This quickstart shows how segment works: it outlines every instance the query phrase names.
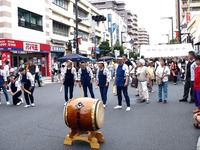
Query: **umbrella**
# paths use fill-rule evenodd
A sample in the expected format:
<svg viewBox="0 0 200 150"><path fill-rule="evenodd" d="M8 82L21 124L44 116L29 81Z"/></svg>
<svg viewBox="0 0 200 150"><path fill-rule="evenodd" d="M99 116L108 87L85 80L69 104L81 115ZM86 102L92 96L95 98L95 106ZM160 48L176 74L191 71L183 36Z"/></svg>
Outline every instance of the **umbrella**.
<svg viewBox="0 0 200 150"><path fill-rule="evenodd" d="M109 60L113 60L111 59L115 60L115 58L110 56L105 56L98 59L101 61L104 60L106 61Z"/></svg>
<svg viewBox="0 0 200 150"><path fill-rule="evenodd" d="M89 58L83 56L78 54L69 54L67 55L66 55L57 59L59 60L57 61L61 62L65 62L66 60L77 61L89 61Z"/></svg>

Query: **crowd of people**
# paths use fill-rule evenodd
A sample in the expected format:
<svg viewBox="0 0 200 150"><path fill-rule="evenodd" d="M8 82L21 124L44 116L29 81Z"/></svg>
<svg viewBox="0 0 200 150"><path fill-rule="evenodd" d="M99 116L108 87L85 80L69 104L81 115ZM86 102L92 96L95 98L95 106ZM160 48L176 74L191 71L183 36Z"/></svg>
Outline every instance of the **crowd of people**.
<svg viewBox="0 0 200 150"><path fill-rule="evenodd" d="M73 98L74 86L79 86L83 91L83 96L88 98L88 90L92 98L96 98L93 89L93 84L95 81L96 86L99 90L104 107L106 108L107 98L107 94L110 83L113 79L113 94L117 96L118 102L117 106L113 109L122 109L122 93L123 93L127 106L126 111L131 111L130 100L128 89L129 85L135 88L137 92L135 96L139 97L141 103L145 102L149 105L150 99L149 93L154 92L154 85L158 85L158 102L166 104L168 101L168 86L169 80L173 81L175 86L184 79L184 90L183 97L178 101L183 102L195 103L197 108L193 112L195 113L194 118L197 122L193 125L197 128L200 128L200 56L194 54L196 52L190 51L187 58L174 58L146 59L142 57L138 60L128 59L127 55L119 56L115 60L105 61L100 61L95 63L82 61L80 64L80 68L75 68L73 61L68 60L60 66L60 70L58 66L58 62L55 63L53 67L54 71L54 75L56 75L58 80L64 85L65 101L65 106L69 99ZM37 80L39 88L41 85L39 67L31 61L27 64L21 63L17 72L12 68L9 67L9 62L6 61L4 67L0 69L0 86L5 96L8 105L10 105L7 89L9 86L13 100L13 105L20 105L24 102L21 96L23 90L26 103L25 107L35 106L33 94L34 92L35 83ZM190 100L188 100L190 94Z"/></svg>
<svg viewBox="0 0 200 150"><path fill-rule="evenodd" d="M33 107L35 106L34 101L34 96L33 96L36 80L38 84L38 88L42 86L42 77L37 64L35 62L34 65L32 60L31 59L28 63L24 63L21 59L19 69L17 70L14 69L9 66L9 62L7 61L4 62L4 66L0 66L0 88L3 92L5 96L7 106L8 105L10 105L10 101L9 99L8 92L10 89L10 93L12 97L13 105L17 105L18 106L25 102L21 96L23 91L24 92L24 96L26 103L25 108L32 106ZM0 98L0 105L1 103L1 96Z"/></svg>

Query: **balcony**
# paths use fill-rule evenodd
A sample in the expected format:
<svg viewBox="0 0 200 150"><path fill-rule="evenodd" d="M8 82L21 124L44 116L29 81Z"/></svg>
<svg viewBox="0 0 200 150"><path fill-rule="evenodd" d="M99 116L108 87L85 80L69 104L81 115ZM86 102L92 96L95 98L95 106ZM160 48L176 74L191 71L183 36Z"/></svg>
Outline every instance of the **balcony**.
<svg viewBox="0 0 200 150"><path fill-rule="evenodd" d="M128 34L130 35L134 35L134 31L132 29L128 28Z"/></svg>
<svg viewBox="0 0 200 150"><path fill-rule="evenodd" d="M132 28L133 30L134 27L132 23L128 22L128 28Z"/></svg>

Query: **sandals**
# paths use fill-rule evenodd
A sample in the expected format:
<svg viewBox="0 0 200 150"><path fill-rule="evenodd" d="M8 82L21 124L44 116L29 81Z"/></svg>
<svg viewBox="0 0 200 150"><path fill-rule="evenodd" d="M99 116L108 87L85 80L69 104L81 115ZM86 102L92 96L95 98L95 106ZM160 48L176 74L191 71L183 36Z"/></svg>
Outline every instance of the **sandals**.
<svg viewBox="0 0 200 150"><path fill-rule="evenodd" d="M198 123L194 123L193 125L196 129L200 129L200 124Z"/></svg>

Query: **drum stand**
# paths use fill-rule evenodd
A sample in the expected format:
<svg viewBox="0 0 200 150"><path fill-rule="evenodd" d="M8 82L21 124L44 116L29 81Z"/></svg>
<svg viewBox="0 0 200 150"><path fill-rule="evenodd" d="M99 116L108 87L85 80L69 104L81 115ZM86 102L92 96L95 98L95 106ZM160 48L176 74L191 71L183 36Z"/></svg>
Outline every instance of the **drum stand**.
<svg viewBox="0 0 200 150"><path fill-rule="evenodd" d="M72 145L73 143L73 141L80 140L80 141L84 141L89 143L91 148L98 149L100 149L100 144L98 143L102 143L104 142L104 138L102 133L98 131L82 131L70 129L69 134L66 136L64 141L64 145ZM80 135L85 135L83 134L87 134L87 136L82 136Z"/></svg>

